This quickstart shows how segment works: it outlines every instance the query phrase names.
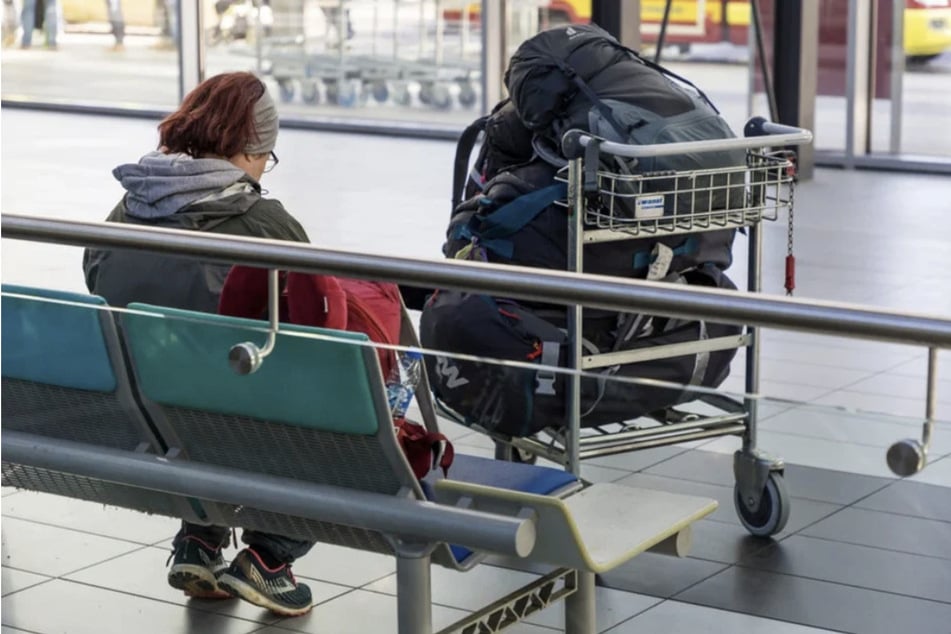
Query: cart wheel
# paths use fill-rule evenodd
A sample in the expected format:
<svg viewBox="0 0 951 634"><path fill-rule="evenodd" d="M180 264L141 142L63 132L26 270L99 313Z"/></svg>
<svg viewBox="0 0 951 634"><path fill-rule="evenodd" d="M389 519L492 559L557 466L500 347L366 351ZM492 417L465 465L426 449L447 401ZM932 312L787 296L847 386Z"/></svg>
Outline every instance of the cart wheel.
<svg viewBox="0 0 951 634"><path fill-rule="evenodd" d="M329 104L337 105L339 100L339 86L338 81L334 80L326 81L326 98Z"/></svg>
<svg viewBox="0 0 951 634"><path fill-rule="evenodd" d="M475 90L472 84L468 82L460 82L459 84L460 90L458 96L459 103L464 107L471 107L475 105L477 98Z"/></svg>
<svg viewBox="0 0 951 634"><path fill-rule="evenodd" d="M452 104L452 97L448 86L440 84L433 87L431 96L430 105L435 108L441 110L446 110L451 108Z"/></svg>
<svg viewBox="0 0 951 634"><path fill-rule="evenodd" d="M421 83L419 93L419 100L423 105L428 105L433 101L434 90L433 83L425 82Z"/></svg>
<svg viewBox="0 0 951 634"><path fill-rule="evenodd" d="M786 525L789 515L791 503L788 491L785 484L783 475L777 471L769 474L759 507L755 512L750 510L742 498L739 487L735 485L734 500L737 514L744 527L753 535L759 537L769 537L782 531Z"/></svg>
<svg viewBox="0 0 951 634"><path fill-rule="evenodd" d="M289 79L282 78L277 80L280 100L284 103L289 103L294 99L295 91L293 81Z"/></svg>
<svg viewBox="0 0 951 634"><path fill-rule="evenodd" d="M312 80L307 80L305 81L301 81L301 97L305 104L318 104L320 97L317 82Z"/></svg>
<svg viewBox="0 0 951 634"><path fill-rule="evenodd" d="M507 444L495 441L495 459L503 461L534 465L537 461L537 455L526 452Z"/></svg>
<svg viewBox="0 0 951 634"><path fill-rule="evenodd" d="M386 102L389 97L389 90L386 82L382 81L371 82L369 91L376 102L381 103Z"/></svg>
<svg viewBox="0 0 951 634"><path fill-rule="evenodd" d="M338 85L337 100L338 105L346 107L352 107L356 105L360 95L359 82L345 81Z"/></svg>
<svg viewBox="0 0 951 634"><path fill-rule="evenodd" d="M393 102L401 106L409 106L412 102L412 96L405 84L404 86L402 84L394 86L392 93Z"/></svg>

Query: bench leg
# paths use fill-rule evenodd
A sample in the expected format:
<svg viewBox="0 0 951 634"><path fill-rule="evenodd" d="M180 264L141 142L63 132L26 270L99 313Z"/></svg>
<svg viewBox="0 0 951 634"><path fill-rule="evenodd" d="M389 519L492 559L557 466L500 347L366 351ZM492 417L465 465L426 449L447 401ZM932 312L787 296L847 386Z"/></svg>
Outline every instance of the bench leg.
<svg viewBox="0 0 951 634"><path fill-rule="evenodd" d="M565 598L565 634L596 634L595 574L590 572L576 571L575 584L575 592Z"/></svg>
<svg viewBox="0 0 951 634"><path fill-rule="evenodd" d="M398 634L432 634L432 614L430 555L397 554L397 590L398 612Z"/></svg>

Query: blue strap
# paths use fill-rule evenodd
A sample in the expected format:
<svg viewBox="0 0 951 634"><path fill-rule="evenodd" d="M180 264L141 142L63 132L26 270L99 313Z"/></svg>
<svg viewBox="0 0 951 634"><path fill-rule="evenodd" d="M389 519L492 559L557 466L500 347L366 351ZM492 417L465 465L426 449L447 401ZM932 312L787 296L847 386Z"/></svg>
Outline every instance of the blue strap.
<svg viewBox="0 0 951 634"><path fill-rule="evenodd" d="M695 236L690 236L683 244L673 250L673 255L676 256L688 255L697 251L699 244L699 239ZM640 269L649 267L651 263L651 251L639 251L634 254L633 269Z"/></svg>
<svg viewBox="0 0 951 634"><path fill-rule="evenodd" d="M556 183L514 199L486 217L474 216L470 222L456 227L453 235L454 239L477 239L481 246L501 257L511 259L514 254L514 245L509 238L530 223L545 209L558 200L567 197L567 187L566 183Z"/></svg>
<svg viewBox="0 0 951 634"><path fill-rule="evenodd" d="M483 241L506 237L513 235L535 219L541 212L557 200L565 198L567 194L567 184L559 182L524 195L520 196L506 204L482 220L477 234Z"/></svg>

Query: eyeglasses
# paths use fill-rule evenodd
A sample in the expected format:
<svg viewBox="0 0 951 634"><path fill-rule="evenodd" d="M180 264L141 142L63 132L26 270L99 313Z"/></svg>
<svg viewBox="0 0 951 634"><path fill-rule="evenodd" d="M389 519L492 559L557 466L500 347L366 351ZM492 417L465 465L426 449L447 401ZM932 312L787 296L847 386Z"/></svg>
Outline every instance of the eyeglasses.
<svg viewBox="0 0 951 634"><path fill-rule="evenodd" d="M275 168L278 164L279 160L276 154L272 151L271 151L266 161L264 171L265 173L269 172Z"/></svg>

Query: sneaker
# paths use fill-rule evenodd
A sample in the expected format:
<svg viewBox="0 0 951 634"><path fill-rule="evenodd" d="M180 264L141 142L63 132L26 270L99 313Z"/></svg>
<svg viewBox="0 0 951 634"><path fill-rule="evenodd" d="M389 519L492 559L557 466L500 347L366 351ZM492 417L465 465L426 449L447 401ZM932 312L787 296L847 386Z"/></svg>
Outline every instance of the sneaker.
<svg viewBox="0 0 951 634"><path fill-rule="evenodd" d="M218 587L217 579L227 568L221 553L221 549L213 547L197 537L187 536L180 541L170 558L173 562L168 574L169 585L184 592L187 596L204 599L229 599L232 595Z"/></svg>
<svg viewBox="0 0 951 634"><path fill-rule="evenodd" d="M312 595L308 586L297 582L288 564L283 564L275 568L267 567L257 552L249 547L238 553L231 565L218 579L218 586L233 595L283 616L297 616L305 614L312 609Z"/></svg>

